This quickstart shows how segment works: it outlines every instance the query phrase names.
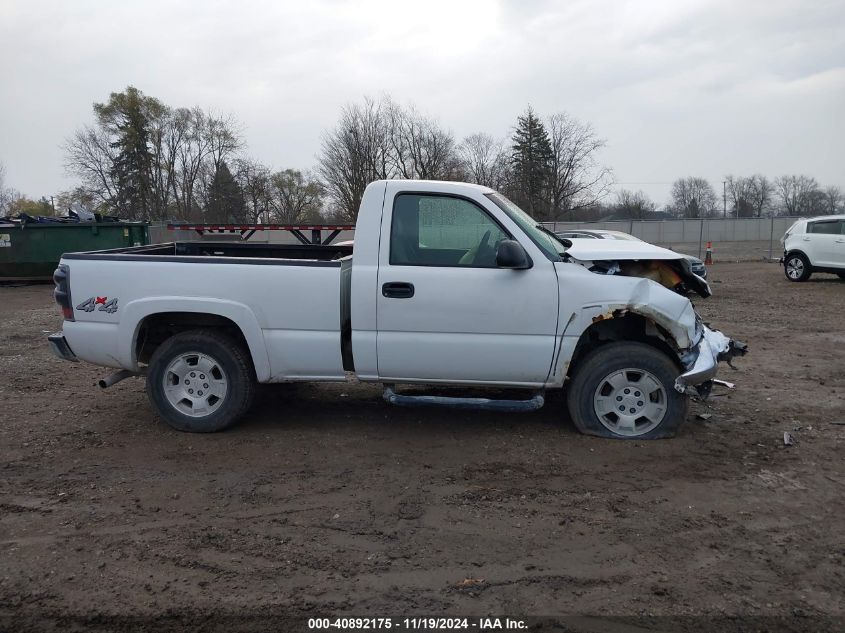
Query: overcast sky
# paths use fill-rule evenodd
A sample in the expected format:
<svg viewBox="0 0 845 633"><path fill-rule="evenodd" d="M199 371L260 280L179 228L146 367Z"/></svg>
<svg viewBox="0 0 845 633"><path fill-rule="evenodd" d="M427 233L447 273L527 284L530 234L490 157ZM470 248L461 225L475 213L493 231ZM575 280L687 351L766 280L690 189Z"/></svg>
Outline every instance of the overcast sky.
<svg viewBox="0 0 845 633"><path fill-rule="evenodd" d="M8 184L33 197L53 194L74 184L64 173L61 143L76 128L92 121L91 104L130 84L174 107L195 105L235 115L241 122L250 155L278 168L314 166L322 131L333 125L343 104L387 92L400 102L411 101L460 137L480 130L505 136L528 103L543 115L562 110L591 123L609 143L602 157L626 188L643 189L661 203L668 199L669 183L679 176L706 176L719 191L723 175L807 173L824 185L845 185L845 1L680 0L624 2L600 0L524 1L428 0L424 2L318 0L251 2L194 1L174 2L0 0L0 159L6 166Z"/></svg>

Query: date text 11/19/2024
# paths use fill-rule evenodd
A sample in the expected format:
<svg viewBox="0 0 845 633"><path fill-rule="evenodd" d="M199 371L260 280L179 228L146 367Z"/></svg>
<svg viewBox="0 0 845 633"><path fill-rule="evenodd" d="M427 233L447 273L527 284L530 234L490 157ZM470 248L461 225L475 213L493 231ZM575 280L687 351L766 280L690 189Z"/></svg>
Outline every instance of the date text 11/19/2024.
<svg viewBox="0 0 845 633"><path fill-rule="evenodd" d="M366 617L362 618L350 617L340 618L308 618L308 630L395 630L400 631L423 630L432 631L465 630L491 631L496 630L523 630L528 628L528 623L523 619L503 617L455 618L433 617Z"/></svg>

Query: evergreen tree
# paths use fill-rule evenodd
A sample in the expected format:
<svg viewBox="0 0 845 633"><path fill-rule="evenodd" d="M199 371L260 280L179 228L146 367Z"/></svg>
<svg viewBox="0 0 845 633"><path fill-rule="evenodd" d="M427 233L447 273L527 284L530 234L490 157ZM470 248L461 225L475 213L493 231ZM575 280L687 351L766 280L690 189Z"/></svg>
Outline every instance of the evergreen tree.
<svg viewBox="0 0 845 633"><path fill-rule="evenodd" d="M512 181L510 185L510 194L516 203L537 219L542 219L547 214L548 206L546 198L552 153L549 137L544 125L529 105L524 115L518 116L518 121L512 138L513 144L511 148Z"/></svg>
<svg viewBox="0 0 845 633"><path fill-rule="evenodd" d="M107 103L94 105L94 110L102 127L108 132L112 139L110 146L115 152L111 170L111 176L116 188L114 197L119 213L123 217L150 219L152 214L153 198L151 179L153 164L149 141L151 123L167 110L156 98L146 96L136 88L129 86L124 93L112 93Z"/></svg>
<svg viewBox="0 0 845 633"><path fill-rule="evenodd" d="M237 223L244 222L246 218L246 204L242 189L231 173L226 163L222 162L215 174L209 186L208 204L206 214L206 221L214 223Z"/></svg>

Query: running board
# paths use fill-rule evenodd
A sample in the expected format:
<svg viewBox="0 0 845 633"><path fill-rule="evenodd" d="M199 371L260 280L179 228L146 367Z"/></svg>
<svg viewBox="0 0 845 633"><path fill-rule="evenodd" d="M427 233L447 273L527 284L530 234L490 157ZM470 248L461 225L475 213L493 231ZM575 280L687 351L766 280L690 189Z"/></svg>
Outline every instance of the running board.
<svg viewBox="0 0 845 633"><path fill-rule="evenodd" d="M401 395L394 391L393 386L385 385L383 396L385 401L393 405L405 407L437 407L480 410L507 412L525 412L538 410L544 406L544 391L538 391L532 398L525 400L514 400L478 398L465 398L427 395L423 396Z"/></svg>

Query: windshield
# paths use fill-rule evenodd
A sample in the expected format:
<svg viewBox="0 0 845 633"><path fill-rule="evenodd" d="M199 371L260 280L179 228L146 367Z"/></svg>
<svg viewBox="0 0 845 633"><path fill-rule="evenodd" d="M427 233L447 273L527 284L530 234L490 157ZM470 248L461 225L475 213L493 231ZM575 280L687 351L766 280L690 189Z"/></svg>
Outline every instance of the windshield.
<svg viewBox="0 0 845 633"><path fill-rule="evenodd" d="M499 193L485 194L490 199L510 217L529 237L535 244L551 261L558 261L564 250L564 245L549 231L507 198Z"/></svg>
<svg viewBox="0 0 845 633"><path fill-rule="evenodd" d="M606 239L611 239L627 241L643 241L627 233L616 231L610 231L602 234Z"/></svg>

